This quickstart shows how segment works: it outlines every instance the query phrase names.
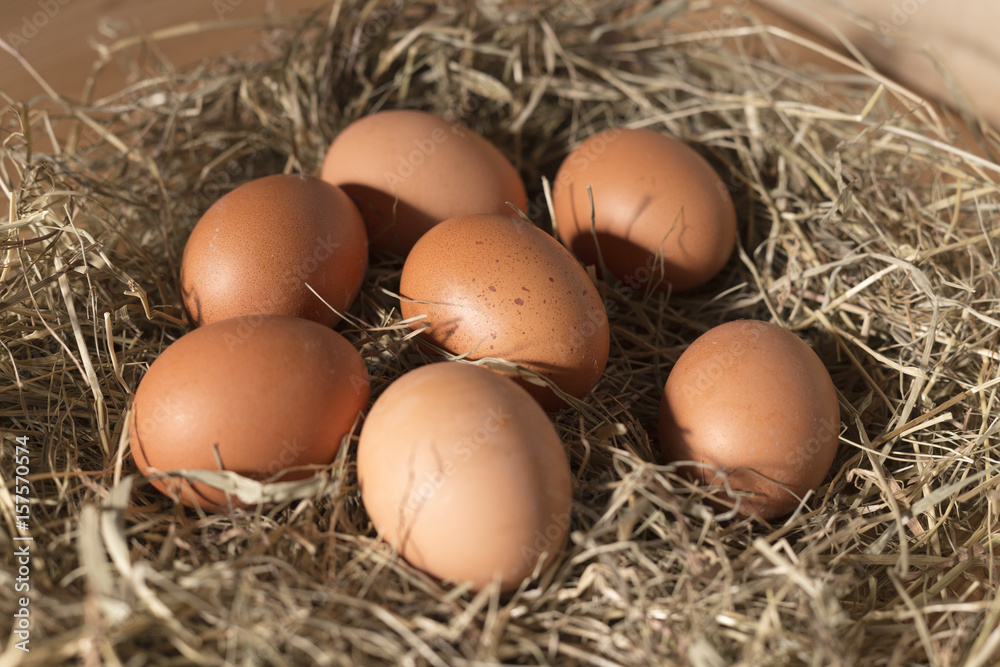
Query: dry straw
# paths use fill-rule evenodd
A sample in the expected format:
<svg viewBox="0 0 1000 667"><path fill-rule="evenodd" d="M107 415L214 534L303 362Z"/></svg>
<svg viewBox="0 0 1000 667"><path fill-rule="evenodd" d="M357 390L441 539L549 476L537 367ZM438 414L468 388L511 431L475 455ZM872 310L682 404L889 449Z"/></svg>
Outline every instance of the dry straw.
<svg viewBox="0 0 1000 667"><path fill-rule="evenodd" d="M12 203L2 233L0 392L3 435L0 541L9 555L16 535L11 464L16 436L27 436L32 453L31 653L6 647L0 665L465 665L489 663L611 665L988 665L1000 660L997 598L998 346L1000 319L997 135L976 127L977 146L963 151L937 113L863 64L759 23L740 2L719 23L698 26L685 4L607 2L479 3L340 2L310 18L269 25L252 55L219 58L178 73L156 61L156 40L220 27L196 25L104 46L103 58L153 62L141 79L106 99L4 100L0 180ZM494 141L516 162L529 187L532 219L550 229L542 185L576 141L607 127L652 127L686 139L713 162L731 188L740 216L740 250L717 280L695 293L674 296L631 294L601 281L613 328L612 359L596 393L557 416L576 479L571 542L557 566L509 597L446 586L409 567L376 538L358 501L352 442L312 485L250 491L279 501L257 511L206 516L174 506L137 475L127 446L127 419L136 384L163 348L185 332L177 285L178 259L192 225L215 197L247 179L282 171L315 172L330 140L346 123L378 108L426 108L462 121ZM654 455L656 408L670 365L697 334L725 320L768 318L796 331L818 351L839 388L843 419L840 450L827 483L788 519L769 525L722 514ZM366 355L376 396L394 377L422 362L397 314L398 262L375 261L345 333ZM0 575L0 619L13 617L15 561L5 554ZM787 56L792 40L832 67L795 64Z"/></svg>

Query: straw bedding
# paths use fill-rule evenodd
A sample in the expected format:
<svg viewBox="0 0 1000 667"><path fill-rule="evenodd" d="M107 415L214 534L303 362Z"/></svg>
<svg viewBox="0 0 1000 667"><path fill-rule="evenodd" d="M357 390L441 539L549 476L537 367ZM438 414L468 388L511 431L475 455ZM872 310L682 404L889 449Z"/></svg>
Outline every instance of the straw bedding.
<svg viewBox="0 0 1000 667"><path fill-rule="evenodd" d="M26 436L31 453L31 652L7 646L0 665L467 665L492 663L586 665L989 665L1000 659L997 596L997 336L1000 314L997 136L979 127L976 146L966 152L934 111L860 63L843 69L819 45L804 45L832 67L799 64L788 57L789 35L759 24L743 3L735 3L714 24L698 24L686 4L604 2L518 3L342 2L309 17L271 24L255 50L176 72L150 59L141 39L106 45L106 58L146 60L135 83L105 99L14 101L2 118L1 180L13 202L0 230L0 374L4 485L0 489L0 618L11 618L17 606L13 476L15 437ZM360 504L354 471L355 437L311 483L253 488L266 503L258 511L205 515L175 506L138 476L128 450L127 419L136 384L161 350L186 331L176 279L186 234L214 199L241 182L273 172L315 172L332 137L350 121L379 108L421 108L460 120L495 142L516 163L529 188L529 217L551 230L543 185L575 142L608 127L653 127L683 138L712 162L729 187L740 215L740 248L718 279L684 295L642 294L599 280L612 325L611 360L596 392L555 417L576 477L571 539L557 566L508 596L444 585L416 571L378 540ZM707 328L738 317L768 319L794 330L820 354L839 389L843 421L839 452L826 484L793 515L772 525L732 516L656 457L656 411L666 374L686 345ZM399 261L377 256L343 332L365 354L375 397L399 374L424 362L398 316Z"/></svg>

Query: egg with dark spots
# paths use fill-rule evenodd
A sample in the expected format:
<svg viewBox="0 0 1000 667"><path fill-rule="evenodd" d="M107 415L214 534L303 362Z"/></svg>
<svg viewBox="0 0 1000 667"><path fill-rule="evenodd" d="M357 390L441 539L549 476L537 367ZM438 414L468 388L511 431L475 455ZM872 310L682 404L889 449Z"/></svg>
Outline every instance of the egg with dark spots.
<svg viewBox="0 0 1000 667"><path fill-rule="evenodd" d="M420 337L445 351L471 359L498 357L538 373L564 392L579 399L587 395L600 379L608 359L610 340L606 309L584 268L553 238L525 220L500 215L474 215L449 219L429 230L413 248L404 265L401 280L401 314L405 319L418 318L412 326L423 329ZM524 387L549 411L564 407L566 402L548 387L521 380ZM476 289L472 284L473 275L489 286L488 292ZM497 257L505 257L498 266Z"/></svg>

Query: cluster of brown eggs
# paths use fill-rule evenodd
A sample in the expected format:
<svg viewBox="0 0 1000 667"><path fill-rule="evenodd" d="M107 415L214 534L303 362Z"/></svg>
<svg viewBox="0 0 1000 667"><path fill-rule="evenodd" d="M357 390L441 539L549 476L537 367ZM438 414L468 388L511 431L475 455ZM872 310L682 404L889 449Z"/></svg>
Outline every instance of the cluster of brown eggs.
<svg viewBox="0 0 1000 667"><path fill-rule="evenodd" d="M703 284L725 266L737 240L736 214L727 189L709 164L687 145L652 130L609 130L592 136L567 156L553 182L552 203L559 241L516 214L528 206L524 187L514 166L488 141L462 126L418 111L384 111L345 127L329 149L320 177L276 174L243 184L217 201L198 222L185 247L180 278L185 309L198 327L169 346L151 366L136 393L130 445L137 464L157 488L190 506L219 510L241 503L189 471L224 470L262 481L304 478L333 460L345 438L363 421L356 457L361 498L378 533L412 564L440 578L512 589L553 560L569 533L572 486L568 459L548 414L591 392L605 372L611 342L607 310L583 264L605 267L623 290L685 290ZM772 518L786 513L821 482L833 460L840 425L836 391L820 359L797 336L771 324L739 320L711 330L690 345L670 373L660 408L660 440L668 461L688 461L696 479L728 485L740 495L742 511ZM349 341L332 329L357 297L367 269L369 247L403 256L399 313L430 353L465 360L430 363L394 379L368 410L370 384L364 360Z"/></svg>

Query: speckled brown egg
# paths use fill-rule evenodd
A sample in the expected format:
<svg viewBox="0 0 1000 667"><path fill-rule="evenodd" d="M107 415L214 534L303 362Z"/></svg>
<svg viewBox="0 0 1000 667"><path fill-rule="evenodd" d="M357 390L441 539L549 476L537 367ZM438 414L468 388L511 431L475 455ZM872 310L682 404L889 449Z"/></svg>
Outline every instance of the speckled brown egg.
<svg viewBox="0 0 1000 667"><path fill-rule="evenodd" d="M527 221L499 215L474 215L450 219L434 227L415 245L404 265L401 280L401 313L405 319L421 317L413 326L424 327L422 338L451 353L473 359L493 357L516 363L547 378L566 393L581 399L593 388L602 375L609 353L609 329L606 309L594 285L582 267L556 240ZM524 386L548 410L564 407L564 402L549 387L525 382Z"/></svg>
<svg viewBox="0 0 1000 667"><path fill-rule="evenodd" d="M543 410L523 389L509 379L468 363L442 362L417 368L394 381L374 403L360 434L357 456L358 477L363 503L378 533L415 567L456 584L470 582L478 590L497 580L504 592L519 587L541 562L542 569L554 562L565 541L569 528L572 493L570 467L559 437Z"/></svg>
<svg viewBox="0 0 1000 667"><path fill-rule="evenodd" d="M702 284L721 271L733 251L738 233L734 206L725 183L703 157L679 140L650 129L610 129L591 136L571 152L560 167L553 185L553 202L560 240L587 264L598 266L598 246L605 266L632 292L642 292L652 284L662 290L684 291ZM592 187L593 205L587 187Z"/></svg>
<svg viewBox="0 0 1000 667"><path fill-rule="evenodd" d="M195 324L204 324L236 316L258 314L294 315L332 326L349 307L359 292L367 265L367 238L359 211L343 191L317 178L300 175L272 175L248 182L223 196L206 211L191 233L184 250L180 275L184 306Z"/></svg>
<svg viewBox="0 0 1000 667"><path fill-rule="evenodd" d="M323 465L331 462L369 400L369 382L365 364L350 342L334 330L312 321L289 316L257 315L222 320L196 329L169 345L154 361L140 383L134 399L130 439L132 453L140 472L149 477L156 488L186 505L217 511L242 504L215 487L161 474L184 469L232 471L256 480L295 480L314 472L300 467Z"/></svg>
<svg viewBox="0 0 1000 667"><path fill-rule="evenodd" d="M706 466L689 469L690 473L707 484L729 484L734 491L748 493L737 498L741 512L771 519L790 513L807 493L820 487L836 455L840 424L838 397L830 375L816 353L795 334L779 326L761 321L741 320L717 326L696 339L677 360L668 377L660 406L659 424L661 449L667 461L694 461Z"/></svg>
<svg viewBox="0 0 1000 667"><path fill-rule="evenodd" d="M322 178L344 189L357 204L364 218L371 246L393 251L404 256L429 228L449 218L471 214L486 213L511 214L510 202L523 211L527 205L525 188L515 168L493 144L463 125L449 122L434 114L411 110L391 110L379 112L355 121L338 134L329 149L322 169Z"/></svg>

